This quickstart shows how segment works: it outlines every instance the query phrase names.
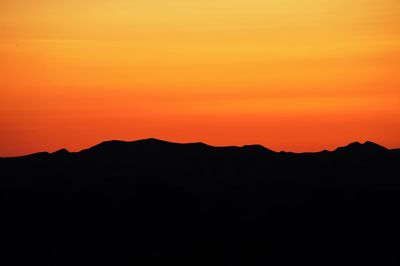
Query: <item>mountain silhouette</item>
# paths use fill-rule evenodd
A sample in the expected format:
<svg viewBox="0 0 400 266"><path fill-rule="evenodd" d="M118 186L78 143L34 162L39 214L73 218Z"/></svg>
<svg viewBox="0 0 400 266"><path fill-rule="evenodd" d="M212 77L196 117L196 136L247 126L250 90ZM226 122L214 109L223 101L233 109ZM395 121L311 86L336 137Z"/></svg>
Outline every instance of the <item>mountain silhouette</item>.
<svg viewBox="0 0 400 266"><path fill-rule="evenodd" d="M191 150L197 152L214 150L215 151L236 151L249 152L261 154L279 154L259 144L249 145L245 145L241 147L233 146L228 146L216 147L205 144L201 142L193 143L175 143L157 139L155 138L149 138L135 141L121 141L117 140L105 141L94 146L76 153L77 152L71 153L66 149L61 149L53 153L43 152L36 153L19 157L19 158L34 157L42 157L48 155L84 154L96 156L102 155L107 156L113 156L117 155L121 156L142 151L148 152L151 151L186 151ZM308 152L307 154L311 154L332 153L363 156L376 154L377 155L390 151L386 148L371 141L364 142L366 143L354 142L343 147L339 147L332 152L326 151L312 153ZM291 152L279 152L285 154L295 154Z"/></svg>
<svg viewBox="0 0 400 266"><path fill-rule="evenodd" d="M371 155L378 155L386 152L388 149L375 143L368 141L363 144L356 142L350 144L344 147L340 147L335 150L335 152L345 154L356 156Z"/></svg>
<svg viewBox="0 0 400 266"><path fill-rule="evenodd" d="M335 150L307 153L276 152L259 145L216 147L201 143L175 143L151 138L137 141L106 141L77 153L62 149L52 153L42 152L24 156L0 159L0 178L2 222L2 243L1 258L9 265L37 264L43 265L209 265L399 265L400 211L400 181L399 177L400 149L391 150L372 142L355 142Z"/></svg>

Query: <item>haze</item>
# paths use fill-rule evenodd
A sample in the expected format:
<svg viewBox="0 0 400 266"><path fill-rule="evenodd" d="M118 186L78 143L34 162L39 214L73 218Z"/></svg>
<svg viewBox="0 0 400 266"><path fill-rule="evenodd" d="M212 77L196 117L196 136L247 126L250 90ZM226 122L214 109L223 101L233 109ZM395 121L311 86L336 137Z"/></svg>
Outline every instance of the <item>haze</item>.
<svg viewBox="0 0 400 266"><path fill-rule="evenodd" d="M54 1L46 0L0 1L0 156L12 156L45 150L50 151L65 147L71 150L78 150L104 140L113 139L129 140L152 137L180 142L202 141L214 145L238 145L258 143L278 151L313 151L333 148L354 141L373 141L390 148L400 147L400 2L396 0L204 0L198 1L170 0L123 1L87 0Z"/></svg>

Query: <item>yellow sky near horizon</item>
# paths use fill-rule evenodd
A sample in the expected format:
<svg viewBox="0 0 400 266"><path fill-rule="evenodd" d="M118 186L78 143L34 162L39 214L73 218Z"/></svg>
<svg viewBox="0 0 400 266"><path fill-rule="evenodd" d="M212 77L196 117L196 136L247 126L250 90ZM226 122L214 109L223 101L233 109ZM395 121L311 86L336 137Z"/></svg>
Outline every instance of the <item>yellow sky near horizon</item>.
<svg viewBox="0 0 400 266"><path fill-rule="evenodd" d="M240 145L248 143L260 143L273 149L301 151L326 149L357 140L373 140L389 147L400 147L400 1L396 0L228 0L214 0L190 1L181 0L111 1L104 0L36 1L0 1L0 125L0 155L14 155L64 147L77 150L106 139L128 139L156 137L174 141L202 141L217 145Z"/></svg>

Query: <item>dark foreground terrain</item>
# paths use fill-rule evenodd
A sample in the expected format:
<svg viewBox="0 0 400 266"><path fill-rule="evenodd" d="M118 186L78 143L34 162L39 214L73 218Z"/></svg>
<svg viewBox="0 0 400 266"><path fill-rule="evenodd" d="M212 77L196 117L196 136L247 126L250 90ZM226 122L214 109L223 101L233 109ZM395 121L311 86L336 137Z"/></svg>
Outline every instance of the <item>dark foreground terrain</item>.
<svg viewBox="0 0 400 266"><path fill-rule="evenodd" d="M374 143L354 143L334 151L304 154L276 153L258 145L239 147L212 147L201 143L177 144L151 139L132 142L109 141L77 153L61 150L52 154L42 153L21 157L0 159L1 223L0 265L247 265L400 265L400 150L388 150Z"/></svg>

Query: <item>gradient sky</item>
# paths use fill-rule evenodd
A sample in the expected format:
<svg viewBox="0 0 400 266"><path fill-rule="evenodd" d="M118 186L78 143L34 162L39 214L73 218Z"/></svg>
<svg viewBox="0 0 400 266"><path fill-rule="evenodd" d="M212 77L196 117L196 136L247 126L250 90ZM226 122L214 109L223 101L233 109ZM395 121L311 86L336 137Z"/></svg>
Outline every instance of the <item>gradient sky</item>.
<svg viewBox="0 0 400 266"><path fill-rule="evenodd" d="M214 145L238 145L258 143L275 150L300 151L314 151L333 148L350 142L371 140L391 148L400 147L400 0L121 0L16 0L10 1L0 0L0 156L20 155L44 150L53 151L63 147L76 151L104 140L117 139L130 140L153 137L180 142L202 141Z"/></svg>

